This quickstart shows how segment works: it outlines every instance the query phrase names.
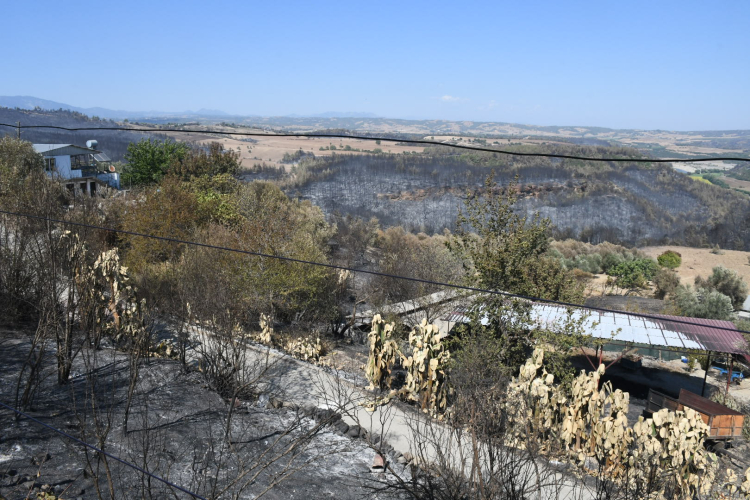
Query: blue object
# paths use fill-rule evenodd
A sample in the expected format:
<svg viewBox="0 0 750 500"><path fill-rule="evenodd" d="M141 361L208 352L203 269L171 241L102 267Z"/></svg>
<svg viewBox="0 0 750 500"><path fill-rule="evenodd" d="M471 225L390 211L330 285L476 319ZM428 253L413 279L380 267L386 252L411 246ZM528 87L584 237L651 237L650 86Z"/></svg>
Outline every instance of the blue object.
<svg viewBox="0 0 750 500"><path fill-rule="evenodd" d="M744 379L744 374L740 371L733 371L732 376L732 380L739 379L741 380ZM711 368L719 371L721 375L725 375L729 373L727 369L715 366L712 366Z"/></svg>

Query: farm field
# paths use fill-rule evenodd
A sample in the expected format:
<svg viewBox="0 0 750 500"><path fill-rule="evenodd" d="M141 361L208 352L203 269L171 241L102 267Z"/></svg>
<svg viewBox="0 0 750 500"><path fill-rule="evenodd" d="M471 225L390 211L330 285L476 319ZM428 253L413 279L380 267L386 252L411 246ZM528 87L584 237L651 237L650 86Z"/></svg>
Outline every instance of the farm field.
<svg viewBox="0 0 750 500"><path fill-rule="evenodd" d="M331 138L283 137L267 137L219 136L208 134L190 134L182 132L167 132L163 133L175 140L189 142L206 145L212 142L219 142L227 149L239 151L243 168L249 168L256 164L265 164L276 168L286 166L282 161L285 154L290 154L300 150L318 156L330 156L334 154L340 154L361 155L379 148L385 153L399 154L424 151L424 147L397 145L393 143L383 143L379 146L375 141L367 140ZM248 132L259 133L258 129L246 129L226 128L225 131ZM348 146L353 150L358 149L362 152L344 150ZM331 145L335 146L335 150L319 148L330 148Z"/></svg>
<svg viewBox="0 0 750 500"><path fill-rule="evenodd" d="M696 248L677 246L653 246L641 248L644 253L651 257L656 258L667 250L672 250L682 254L682 264L676 270L682 284L693 284L695 277L700 276L704 278L708 277L716 266L722 265L737 272L746 282L750 283L750 266L748 259L750 252L730 250L721 250L721 255L711 253L711 248Z"/></svg>
<svg viewBox="0 0 750 500"><path fill-rule="evenodd" d="M731 187L739 189L750 190L750 181L743 180L739 179L736 179L732 177L725 176L721 179Z"/></svg>

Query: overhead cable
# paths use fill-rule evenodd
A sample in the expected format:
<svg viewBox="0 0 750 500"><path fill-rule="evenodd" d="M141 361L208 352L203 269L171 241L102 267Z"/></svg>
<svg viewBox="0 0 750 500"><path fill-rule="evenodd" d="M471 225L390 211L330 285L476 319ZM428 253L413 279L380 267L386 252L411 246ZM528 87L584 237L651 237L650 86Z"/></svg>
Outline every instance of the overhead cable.
<svg viewBox="0 0 750 500"><path fill-rule="evenodd" d="M320 138L343 138L373 141L402 142L404 143L451 147L452 148L507 155L579 160L601 162L660 163L687 162L736 161L750 161L750 157L709 157L673 158L601 158L551 153L520 152L458 144L422 139L411 139L356 135L352 134L276 132L272 133L254 132L236 132L209 130L190 130L166 128L155 129L151 128L109 127L76 127L72 128L48 125L16 125L0 123L0 126L9 127L21 130L26 129L54 129L68 131L122 131L155 133L174 132L193 134L207 134L231 136L266 137L297 137Z"/></svg>
<svg viewBox="0 0 750 500"><path fill-rule="evenodd" d="M252 251L185 240L120 229L111 228L90 224L51 218L41 216L10 211L0 210L0 213L18 217L22 217L73 226L105 231L132 236L159 240L174 243L194 246L283 261L326 268L378 276L444 287L473 292L489 294L566 307L608 313L614 313L656 321L690 325L698 327L707 326L695 322L646 314L615 310L604 308L511 293L502 291L485 289L469 286L399 275L338 265ZM712 329L750 334L750 331L711 325Z"/></svg>

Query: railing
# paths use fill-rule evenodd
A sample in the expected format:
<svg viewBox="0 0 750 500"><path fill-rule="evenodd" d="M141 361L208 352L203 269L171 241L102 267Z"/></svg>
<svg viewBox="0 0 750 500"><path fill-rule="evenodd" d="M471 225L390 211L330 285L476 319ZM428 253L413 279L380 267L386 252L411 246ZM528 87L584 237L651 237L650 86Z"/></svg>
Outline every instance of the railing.
<svg viewBox="0 0 750 500"><path fill-rule="evenodd" d="M84 166L80 167L82 177L92 176L96 176L99 173L103 173L105 172L98 170L96 166L90 165L92 166Z"/></svg>

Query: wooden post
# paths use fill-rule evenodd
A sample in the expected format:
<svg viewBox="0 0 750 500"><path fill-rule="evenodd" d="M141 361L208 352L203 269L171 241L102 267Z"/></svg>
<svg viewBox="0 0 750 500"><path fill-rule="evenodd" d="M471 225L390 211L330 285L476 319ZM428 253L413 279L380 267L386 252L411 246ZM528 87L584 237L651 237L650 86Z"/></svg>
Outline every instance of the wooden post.
<svg viewBox="0 0 750 500"><path fill-rule="evenodd" d="M705 372L704 375L703 383L702 387L701 396L705 396L704 395L706 384L707 375L711 365L711 352L708 353L708 354Z"/></svg>
<svg viewBox="0 0 750 500"><path fill-rule="evenodd" d="M732 377L733 363L733 356L729 355L730 357L730 361L729 368L727 376L727 381L724 401L726 405L726 403L728 392Z"/></svg>

